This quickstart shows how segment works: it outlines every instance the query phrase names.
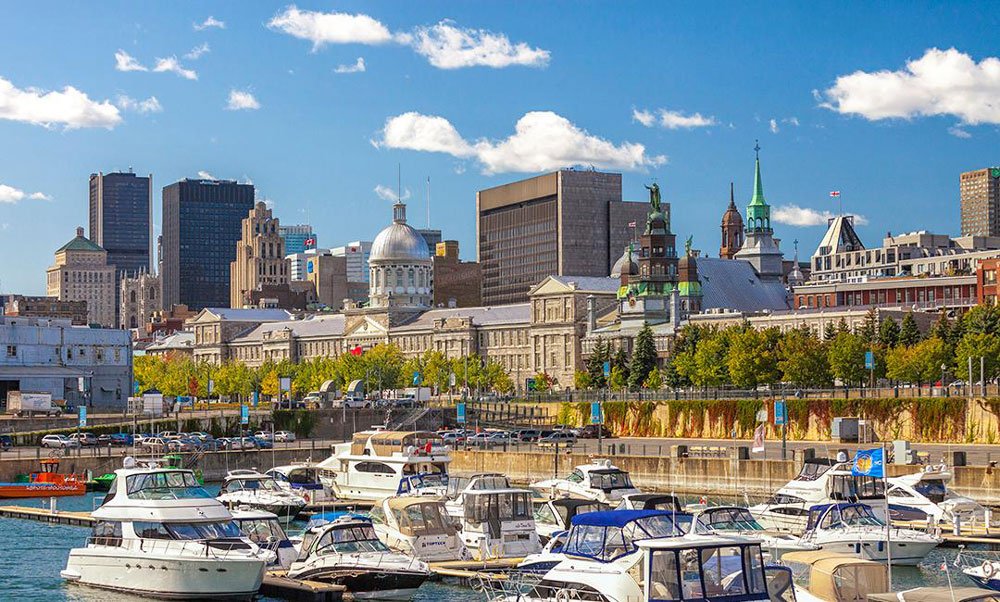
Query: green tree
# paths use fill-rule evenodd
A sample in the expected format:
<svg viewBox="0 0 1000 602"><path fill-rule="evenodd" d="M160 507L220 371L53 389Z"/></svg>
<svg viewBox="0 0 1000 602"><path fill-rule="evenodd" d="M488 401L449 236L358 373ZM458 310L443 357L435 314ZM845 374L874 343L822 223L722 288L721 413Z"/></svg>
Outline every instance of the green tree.
<svg viewBox="0 0 1000 602"><path fill-rule="evenodd" d="M381 343L367 350L361 356L368 380L368 389L375 391L383 389L400 387L404 384L403 377L403 368L404 360L401 352L396 345Z"/></svg>
<svg viewBox="0 0 1000 602"><path fill-rule="evenodd" d="M636 390L642 387L650 373L657 370L657 354L652 331L648 324L644 324L636 336L628 378L630 388Z"/></svg>
<svg viewBox="0 0 1000 602"><path fill-rule="evenodd" d="M997 335L986 333L968 333L958 343L955 350L955 376L967 378L968 372L969 359L972 359L972 382L979 382L981 356L985 380L991 380L1000 376L1000 339Z"/></svg>
<svg viewBox="0 0 1000 602"><path fill-rule="evenodd" d="M660 370L656 369L650 371L642 386L647 389L652 390L658 390L663 388L663 379Z"/></svg>
<svg viewBox="0 0 1000 602"><path fill-rule="evenodd" d="M936 337L949 344L953 344L955 342L952 338L952 328L947 316L946 312L942 311L939 317L932 326L928 334L931 337Z"/></svg>
<svg viewBox="0 0 1000 602"><path fill-rule="evenodd" d="M863 322L858 329L857 335L861 338L862 342L868 345L872 345L878 342L878 314L875 308L871 307L867 313Z"/></svg>
<svg viewBox="0 0 1000 602"><path fill-rule="evenodd" d="M574 388L578 390L585 390L591 388L591 376L587 370L577 370L574 374Z"/></svg>
<svg viewBox="0 0 1000 602"><path fill-rule="evenodd" d="M707 339L700 341L694 355L695 367L695 374L692 380L698 386L720 386L730 382L727 367L727 342L724 336L718 334Z"/></svg>
<svg viewBox="0 0 1000 602"><path fill-rule="evenodd" d="M844 317L841 317L837 324L836 328L835 335L846 332L850 332L850 329Z"/></svg>
<svg viewBox="0 0 1000 602"><path fill-rule="evenodd" d="M991 334L1000 336L1000 308L988 305L979 305L974 307L964 314L962 321L964 325L964 333Z"/></svg>
<svg viewBox="0 0 1000 602"><path fill-rule="evenodd" d="M837 333L834 324L831 322L826 322L823 329L823 341L832 341Z"/></svg>
<svg viewBox="0 0 1000 602"><path fill-rule="evenodd" d="M611 370L609 381L609 385L612 390L621 390L626 388L628 384L628 377L621 367L617 366L613 366Z"/></svg>
<svg viewBox="0 0 1000 602"><path fill-rule="evenodd" d="M784 334L778 346L778 367L781 371L783 380L799 387L819 387L830 386L830 372L824 343L816 339L808 328L803 327L791 330Z"/></svg>
<svg viewBox="0 0 1000 602"><path fill-rule="evenodd" d="M626 383L629 381L629 366L628 357L623 347L619 347L612 356L611 362L613 367L617 366L625 379Z"/></svg>
<svg viewBox="0 0 1000 602"><path fill-rule="evenodd" d="M887 348L893 348L898 344L899 334L899 326L895 320L891 318L884 318L880 324L879 333L879 343Z"/></svg>
<svg viewBox="0 0 1000 602"><path fill-rule="evenodd" d="M916 356L916 362L920 375L920 381L932 383L940 380L943 371L942 366L949 367L953 365L953 353L949 344L936 337L932 337L919 342L913 349Z"/></svg>
<svg viewBox="0 0 1000 602"><path fill-rule="evenodd" d="M865 353L869 348L862 336L843 332L838 334L828 346L828 360L832 376L849 385L861 385L869 375L865 368Z"/></svg>
<svg viewBox="0 0 1000 602"><path fill-rule="evenodd" d="M913 347L908 347L900 345L888 351L886 359L887 369L887 377L895 381L907 383L916 383L920 382L920 368L916 361L915 350Z"/></svg>
<svg viewBox="0 0 1000 602"><path fill-rule="evenodd" d="M423 381L425 385L433 387L442 392L450 387L450 377L452 373L452 366L443 353L436 350L427 350L424 355L424 366Z"/></svg>
<svg viewBox="0 0 1000 602"><path fill-rule="evenodd" d="M552 386L552 379L546 372L540 372L535 374L534 378L535 388L536 392L547 392L551 390Z"/></svg>
<svg viewBox="0 0 1000 602"><path fill-rule="evenodd" d="M604 342L600 335L594 345L593 351L586 364L590 384L588 388L604 388L606 384L603 367L605 361L610 361L610 346Z"/></svg>
<svg viewBox="0 0 1000 602"><path fill-rule="evenodd" d="M908 312L904 317L901 324L898 344L909 347L919 343L922 338L919 329L913 316L912 312Z"/></svg>
<svg viewBox="0 0 1000 602"><path fill-rule="evenodd" d="M757 331L751 327L739 328L730 334L727 358L727 368L731 383L740 388L754 389L760 385L776 382L781 376L777 368L776 340L772 333L765 331Z"/></svg>

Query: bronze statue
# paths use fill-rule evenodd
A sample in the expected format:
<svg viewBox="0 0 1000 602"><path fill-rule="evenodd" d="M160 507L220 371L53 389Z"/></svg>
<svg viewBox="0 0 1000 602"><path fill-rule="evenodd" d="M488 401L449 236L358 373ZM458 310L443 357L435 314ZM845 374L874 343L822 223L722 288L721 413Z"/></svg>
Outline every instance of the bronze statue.
<svg viewBox="0 0 1000 602"><path fill-rule="evenodd" d="M690 257L692 253L693 235L692 235L687 238L685 245L685 255Z"/></svg>
<svg viewBox="0 0 1000 602"><path fill-rule="evenodd" d="M661 212L661 196L660 189L657 183L654 182L651 186L647 185L645 186L650 192L650 201L653 212Z"/></svg>

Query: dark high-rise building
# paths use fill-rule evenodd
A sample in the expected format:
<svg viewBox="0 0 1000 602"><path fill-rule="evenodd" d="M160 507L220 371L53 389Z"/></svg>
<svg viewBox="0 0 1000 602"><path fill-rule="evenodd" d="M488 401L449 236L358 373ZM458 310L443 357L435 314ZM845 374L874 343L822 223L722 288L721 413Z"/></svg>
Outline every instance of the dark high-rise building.
<svg viewBox="0 0 1000 602"><path fill-rule="evenodd" d="M421 229L416 229L424 238L427 243L429 255L432 257L436 255L436 248L438 243L442 242L442 231L438 229L429 229L431 228Z"/></svg>
<svg viewBox="0 0 1000 602"><path fill-rule="evenodd" d="M139 176L131 172L100 173L91 174L89 181L89 229L91 241L106 250L108 264L115 266L116 311L118 306L117 299L120 292L120 282L123 276L135 277L140 271L152 273L152 245L153 239L151 231L152 193L152 176Z"/></svg>
<svg viewBox="0 0 1000 602"><path fill-rule="evenodd" d="M960 181L961 236L1000 236L1000 168L992 167L961 173Z"/></svg>
<svg viewBox="0 0 1000 602"><path fill-rule="evenodd" d="M186 179L164 187L162 199L163 211L160 268L163 307L168 308L175 304L186 304L192 311L208 307L228 307L230 303L230 263L236 259L236 244L241 238L241 222L254 206L254 186L233 181Z"/></svg>

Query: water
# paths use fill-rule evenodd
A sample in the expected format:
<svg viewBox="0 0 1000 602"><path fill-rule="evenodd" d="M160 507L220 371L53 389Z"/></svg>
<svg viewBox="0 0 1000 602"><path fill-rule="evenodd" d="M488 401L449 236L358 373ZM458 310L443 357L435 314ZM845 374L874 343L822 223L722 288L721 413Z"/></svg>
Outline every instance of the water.
<svg viewBox="0 0 1000 602"><path fill-rule="evenodd" d="M0 542L4 543L5 553L0 554L0 581L3 587L2 599L24 602L61 601L84 602L133 602L144 598L67 584L58 574L65 566L70 548L82 546L88 534L87 529L12 519L0 519ZM955 549L937 548L917 567L893 567L893 582L897 590L901 590L924 585L948 586L949 573L954 586L968 586L972 583L950 564L957 554ZM439 582L428 582L421 587L414 599L418 602L470 602L483 600L482 596L466 588ZM85 496L58 499L58 507L63 510L91 511L104 494L89 494ZM42 500L14 500L16 504L38 507L42 505ZM948 571L942 570L942 563L948 563ZM209 490L214 494L218 488L209 486ZM275 599L260 598L268 602Z"/></svg>

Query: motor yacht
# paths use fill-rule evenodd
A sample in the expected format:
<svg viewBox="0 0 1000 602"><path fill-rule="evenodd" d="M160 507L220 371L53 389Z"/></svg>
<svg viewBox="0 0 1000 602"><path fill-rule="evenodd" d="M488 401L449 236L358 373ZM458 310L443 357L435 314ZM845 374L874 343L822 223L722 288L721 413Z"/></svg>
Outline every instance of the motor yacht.
<svg viewBox="0 0 1000 602"><path fill-rule="evenodd" d="M265 475L253 470L235 470L228 473L217 497L222 503L231 508L235 508L243 506L268 512L275 514L282 523L287 524L297 516L307 504L303 497L285 490L279 486L273 477Z"/></svg>
<svg viewBox="0 0 1000 602"><path fill-rule="evenodd" d="M650 493L639 493L635 494L625 494L616 509L641 510L657 510L682 511L682 506L679 500L676 496L668 494Z"/></svg>
<svg viewBox="0 0 1000 602"><path fill-rule="evenodd" d="M891 591L887 566L881 563L859 558L852 554L833 553L826 550L790 552L783 556L782 563L793 571L798 582L793 586L794 598L771 598L780 600L789 599L799 602L856 602L870 599L869 595L886 593Z"/></svg>
<svg viewBox="0 0 1000 602"><path fill-rule="evenodd" d="M792 551L806 551L819 549L817 545L807 542L796 536L786 533L770 532L766 531L746 508L737 506L714 506L692 512L698 528L726 535L737 535L760 541L763 551L768 554L772 560L779 560L784 553Z"/></svg>
<svg viewBox="0 0 1000 602"><path fill-rule="evenodd" d="M319 475L320 470L315 463L304 462L275 467L266 471L265 475L273 477L276 483L283 489L304 498L308 504L320 505L326 502L331 502L335 499L322 482Z"/></svg>
<svg viewBox="0 0 1000 602"><path fill-rule="evenodd" d="M389 549L428 562L468 560L472 557L462 539L459 526L448 514L442 498L427 496L399 496L376 502L369 514L378 537Z"/></svg>
<svg viewBox="0 0 1000 602"><path fill-rule="evenodd" d="M115 478L101 506L93 512L93 530L85 546L72 549L61 577L76 583L149 597L173 599L227 599L248 600L254 597L261 585L266 564L275 556L244 537L229 510L201 487L191 470L161 468L154 465L126 468L115 471Z"/></svg>
<svg viewBox="0 0 1000 602"><path fill-rule="evenodd" d="M593 500L589 500L569 498L559 498L552 500L535 501L534 516L535 523L540 543L545 546L554 533L567 531L570 527L572 519L579 514L596 511L611 510L607 504Z"/></svg>
<svg viewBox="0 0 1000 602"><path fill-rule="evenodd" d="M477 473L467 477L450 476L448 480L448 484L446 488L446 498L449 500L456 500L464 491L475 490L509 489L513 487L509 478L505 475L497 473ZM460 512L454 516L460 516Z"/></svg>
<svg viewBox="0 0 1000 602"><path fill-rule="evenodd" d="M435 433L419 431L391 431L377 430L356 433L352 441L335 445L331 456L317 465L321 482L339 499L379 500L394 496L427 491L444 495L448 482L447 467L451 460L448 449L441 438Z"/></svg>
<svg viewBox="0 0 1000 602"><path fill-rule="evenodd" d="M531 499L532 491L512 488L490 489L466 488L453 500L446 502L447 513L460 522L462 540L475 560L482 560L502 558L520 558L541 551L532 510ZM469 486L476 487L486 482L476 481Z"/></svg>
<svg viewBox="0 0 1000 602"><path fill-rule="evenodd" d="M913 507L929 516L936 522L944 522L968 524L985 520L985 508L970 498L960 495L949 489L947 485L953 478L953 473L944 465L926 467L922 471L899 477L888 478L887 498L895 506ZM905 520L911 517L903 516L893 510L891 513L894 520Z"/></svg>
<svg viewBox="0 0 1000 602"><path fill-rule="evenodd" d="M565 478L544 480L535 483L529 486L543 496L556 497L562 495L583 499L593 500L608 504L618 503L625 495L642 493L632 484L629 473L616 467L607 459L596 459L591 464L578 466Z"/></svg>
<svg viewBox="0 0 1000 602"><path fill-rule="evenodd" d="M291 565L287 574L289 578L343 584L354 599L409 600L430 574L427 563L392 551L378 539L370 519L342 512L324 524L308 528L303 537L298 558Z"/></svg>
<svg viewBox="0 0 1000 602"><path fill-rule="evenodd" d="M232 510L233 519L245 537L262 548L269 550L274 553L274 558L270 565L286 569L297 556L296 549L279 522L277 515L266 511L251 509L246 506Z"/></svg>
<svg viewBox="0 0 1000 602"><path fill-rule="evenodd" d="M539 553L526 556L523 561L518 564L518 571L543 574L558 564L566 558L562 552L569 531L557 531L552 534Z"/></svg>
<svg viewBox="0 0 1000 602"><path fill-rule="evenodd" d="M887 530L886 523L874 513L870 506L858 503L819 504L810 508L807 529L802 538L803 542L813 544L824 551L854 555L860 558L882 562L888 561L900 565L914 566L942 542L941 538L921 531L894 527Z"/></svg>

